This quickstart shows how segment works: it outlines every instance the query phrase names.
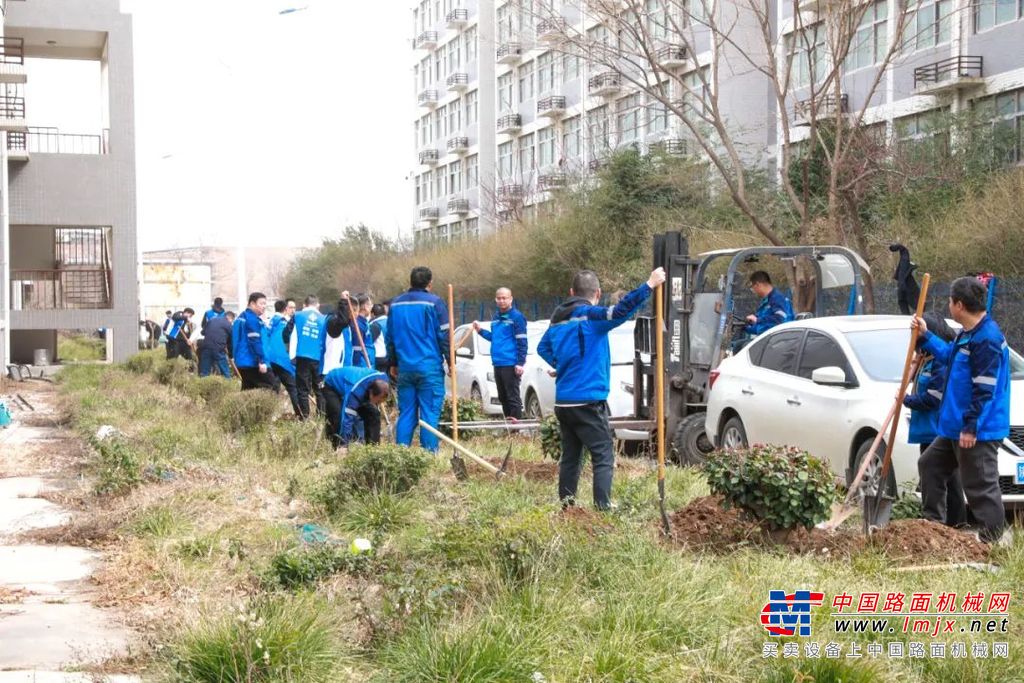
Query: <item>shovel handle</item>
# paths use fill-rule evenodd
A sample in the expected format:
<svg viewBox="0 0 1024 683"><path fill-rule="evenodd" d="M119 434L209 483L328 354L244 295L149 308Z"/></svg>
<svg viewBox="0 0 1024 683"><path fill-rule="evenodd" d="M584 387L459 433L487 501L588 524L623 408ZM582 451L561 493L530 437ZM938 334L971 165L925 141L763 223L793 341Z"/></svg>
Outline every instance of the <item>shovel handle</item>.
<svg viewBox="0 0 1024 683"><path fill-rule="evenodd" d="M440 432L436 429L422 420L419 420L419 426L454 448L462 454L468 457L478 464L500 477L504 475L502 471L494 465L473 453L463 446Z"/></svg>
<svg viewBox="0 0 1024 683"><path fill-rule="evenodd" d="M458 404L457 383L456 362L456 346L454 338L455 329L454 318L454 292L452 284L448 284L448 326L449 348L449 366L451 393L451 413L452 433L455 441L458 441L459 435L457 406Z"/></svg>

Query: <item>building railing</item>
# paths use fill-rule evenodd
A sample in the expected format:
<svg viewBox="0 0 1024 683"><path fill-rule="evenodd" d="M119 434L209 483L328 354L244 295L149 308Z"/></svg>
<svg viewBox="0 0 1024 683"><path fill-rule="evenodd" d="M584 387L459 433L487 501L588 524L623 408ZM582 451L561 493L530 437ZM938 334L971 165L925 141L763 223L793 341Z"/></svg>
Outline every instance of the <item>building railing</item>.
<svg viewBox="0 0 1024 683"><path fill-rule="evenodd" d="M506 203L520 200L525 196L524 187L520 184L506 184L498 187L497 198L498 200Z"/></svg>
<svg viewBox="0 0 1024 683"><path fill-rule="evenodd" d="M428 149L419 152L418 159L420 165L430 165L438 163L440 156L438 149Z"/></svg>
<svg viewBox="0 0 1024 683"><path fill-rule="evenodd" d="M617 89L621 87L621 78L620 74L613 72L607 72L590 77L588 81L588 90L592 92L597 91Z"/></svg>
<svg viewBox="0 0 1024 683"><path fill-rule="evenodd" d="M468 21L469 13L467 8L457 8L450 10L446 16L446 23L451 26L451 25L464 23Z"/></svg>
<svg viewBox="0 0 1024 683"><path fill-rule="evenodd" d="M73 134L61 133L57 127L29 127L28 133L8 133L8 150L28 151L28 153L98 155L109 153L108 130L104 130L103 135L87 134ZM12 136L18 136L19 146L12 146Z"/></svg>
<svg viewBox="0 0 1024 683"><path fill-rule="evenodd" d="M431 106L437 104L439 98L439 94L437 90L430 89L422 92L419 95L418 101L420 106Z"/></svg>
<svg viewBox="0 0 1024 683"><path fill-rule="evenodd" d="M833 117L838 113L843 114L849 113L849 94L840 94L838 101L838 112L837 108L837 100L835 95L831 93L817 98L809 98L797 101L793 108L794 116L808 121L813 116L818 119Z"/></svg>
<svg viewBox="0 0 1024 683"><path fill-rule="evenodd" d="M537 109L538 114L542 114L548 112L561 112L566 109L567 101L565 96L556 95L558 96L549 96L538 100Z"/></svg>
<svg viewBox="0 0 1024 683"><path fill-rule="evenodd" d="M27 134L24 132L9 132L7 136L7 143L8 151L27 151Z"/></svg>
<svg viewBox="0 0 1024 683"><path fill-rule="evenodd" d="M522 118L520 114L507 114L500 117L497 122L497 130L499 131L514 130L520 128L522 124Z"/></svg>
<svg viewBox="0 0 1024 683"><path fill-rule="evenodd" d="M983 78L983 56L959 55L914 69L914 84L915 88L923 84L936 84L944 81L955 80L961 78Z"/></svg>
<svg viewBox="0 0 1024 683"><path fill-rule="evenodd" d="M82 309L111 309L110 285L111 281L111 270L103 268L70 268L61 270L15 269L11 270L11 298L12 310L59 310Z"/></svg>
<svg viewBox="0 0 1024 683"><path fill-rule="evenodd" d="M538 183L541 189L548 190L560 188L565 186L568 179L566 174L561 172L552 172L541 174L538 179Z"/></svg>
<svg viewBox="0 0 1024 683"><path fill-rule="evenodd" d="M428 46L436 46L438 39L438 31L424 31L419 34L415 40L415 45L417 49L422 49Z"/></svg>
<svg viewBox="0 0 1024 683"><path fill-rule="evenodd" d="M693 152L691 141L686 139L676 138L669 138L654 142L649 145L649 149L653 152L666 154L672 156L679 156L683 157L688 156Z"/></svg>
<svg viewBox="0 0 1024 683"><path fill-rule="evenodd" d="M9 119L24 119L26 115L25 102L25 98L16 96L0 95L0 118Z"/></svg>
<svg viewBox="0 0 1024 683"><path fill-rule="evenodd" d="M19 37L10 37L4 36L0 38L0 63L7 64L15 64L24 65L24 39Z"/></svg>
<svg viewBox="0 0 1024 683"><path fill-rule="evenodd" d="M446 85L450 88L463 88L468 86L469 82L469 75L464 72L457 72L449 75L446 80Z"/></svg>
<svg viewBox="0 0 1024 683"><path fill-rule="evenodd" d="M468 136L455 136L447 140L447 150L450 152L458 152L468 150L470 145Z"/></svg>
<svg viewBox="0 0 1024 683"><path fill-rule="evenodd" d="M440 212L438 207L424 207L419 210L419 216L421 220L434 221L439 220Z"/></svg>
<svg viewBox="0 0 1024 683"><path fill-rule="evenodd" d="M687 51L685 46L681 45L667 45L658 49L656 55L658 62L662 63L683 62L687 61Z"/></svg>
<svg viewBox="0 0 1024 683"><path fill-rule="evenodd" d="M468 200L463 198L456 198L448 201L447 208L448 213L454 215L463 215L468 213L470 209L470 205Z"/></svg>
<svg viewBox="0 0 1024 683"><path fill-rule="evenodd" d="M542 20L538 22L536 30L538 36L547 36L560 35L565 32L567 25L567 20L563 17L555 17Z"/></svg>
<svg viewBox="0 0 1024 683"><path fill-rule="evenodd" d="M523 51L523 48L521 44L517 42L508 42L500 45L496 52L496 59L499 61L510 58L517 58L521 56Z"/></svg>

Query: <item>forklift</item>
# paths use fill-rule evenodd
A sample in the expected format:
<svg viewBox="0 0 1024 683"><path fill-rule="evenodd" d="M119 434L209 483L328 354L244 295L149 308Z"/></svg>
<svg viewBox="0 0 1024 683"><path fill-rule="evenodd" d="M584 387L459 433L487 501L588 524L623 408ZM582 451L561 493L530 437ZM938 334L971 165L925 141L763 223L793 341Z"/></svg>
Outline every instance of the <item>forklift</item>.
<svg viewBox="0 0 1024 683"><path fill-rule="evenodd" d="M682 465L699 465L713 448L714 439L705 433L705 415L709 393L719 364L729 353L729 343L737 334L744 334L745 319L735 313L744 268L772 257L787 266L790 273L796 273L798 266L811 277L805 279L809 292L810 309L796 312L797 319L839 314L858 315L863 313L863 272L870 268L853 250L838 246L751 247L721 250L690 256L686 238L678 231L655 236L653 248L653 266L664 268L667 276L663 315L665 323L665 399L666 435L672 459ZM655 397L655 318L652 312L638 317L635 328L634 381L633 387L634 407L632 425L654 425Z"/></svg>

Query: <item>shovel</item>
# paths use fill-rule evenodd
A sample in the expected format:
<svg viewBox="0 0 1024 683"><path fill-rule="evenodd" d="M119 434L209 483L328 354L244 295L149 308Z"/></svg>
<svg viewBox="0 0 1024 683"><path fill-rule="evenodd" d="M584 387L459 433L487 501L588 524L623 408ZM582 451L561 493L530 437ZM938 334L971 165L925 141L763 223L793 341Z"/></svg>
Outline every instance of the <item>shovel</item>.
<svg viewBox="0 0 1024 683"><path fill-rule="evenodd" d="M456 442L434 428L421 419L419 423L420 428L426 430L435 436L440 440L452 446L454 450L468 457L478 464L494 474L496 479L502 479L507 473L507 467L511 453L511 446L507 452L500 468L496 466L474 453L464 446ZM465 462L459 457L459 461L465 472Z"/></svg>
<svg viewBox="0 0 1024 683"><path fill-rule="evenodd" d="M460 454L458 444L458 416L457 409L458 403L456 361L456 345L454 337L455 328L454 317L454 301L453 284L448 284L448 325L449 347L449 368L451 384L451 423L453 440L444 439L453 446L450 462L454 475L458 481L464 481L468 479L468 473L465 463ZM421 420L421 425L425 424Z"/></svg>
<svg viewBox="0 0 1024 683"><path fill-rule="evenodd" d="M664 392L664 331L663 310L664 284L659 284L655 290L656 365L655 374L656 416L658 483L659 507L663 530L666 536L670 534L670 525L665 506L665 458L666 448Z"/></svg>

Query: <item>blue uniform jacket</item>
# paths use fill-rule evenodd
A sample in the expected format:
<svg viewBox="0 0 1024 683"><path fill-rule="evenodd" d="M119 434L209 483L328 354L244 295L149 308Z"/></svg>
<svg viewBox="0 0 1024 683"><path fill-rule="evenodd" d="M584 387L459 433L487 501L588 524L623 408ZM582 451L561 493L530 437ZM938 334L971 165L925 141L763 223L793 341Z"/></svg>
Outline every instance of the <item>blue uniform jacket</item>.
<svg viewBox="0 0 1024 683"><path fill-rule="evenodd" d="M998 325L990 316L985 316L973 330L961 332L950 344L928 331L922 347L949 368L938 419L938 436L957 441L961 432L974 434L979 441L1000 441L1009 435L1010 382L1009 377L1009 348Z"/></svg>
<svg viewBox="0 0 1024 683"><path fill-rule="evenodd" d="M758 335L782 323L791 321L795 318L791 303L778 289L773 289L768 295L762 299L756 313L757 323L748 324L745 329L749 334Z"/></svg>
<svg viewBox="0 0 1024 683"><path fill-rule="evenodd" d="M926 361L918 375L914 393L904 397L903 405L912 410L907 443L914 444L929 444L938 436L938 419L946 378L946 368L942 363L931 358Z"/></svg>
<svg viewBox="0 0 1024 683"><path fill-rule="evenodd" d="M480 335L491 343L491 355L493 367L524 366L528 350L527 329L527 322L524 315L513 306L509 311L504 313L496 311L489 330L481 329Z"/></svg>
<svg viewBox="0 0 1024 683"><path fill-rule="evenodd" d="M267 363L263 332L265 327L260 317L247 308L234 322L232 333L232 343L235 363L238 368L255 368L261 363Z"/></svg>
<svg viewBox="0 0 1024 683"><path fill-rule="evenodd" d="M283 333L289 322L286 317L278 313L273 318L270 326L266 329L264 343L269 361L291 375L295 375L287 346L284 341Z"/></svg>
<svg viewBox="0 0 1024 683"><path fill-rule="evenodd" d="M449 327L447 307L439 297L423 289L411 289L392 300L385 334L389 365L405 372L426 372L443 371L443 364L449 352L448 331Z"/></svg>
<svg viewBox="0 0 1024 683"><path fill-rule="evenodd" d="M322 347L325 334L326 317L314 308L309 308L298 312L288 324L285 336L288 337L289 351L291 357L318 361L322 359Z"/></svg>
<svg viewBox="0 0 1024 683"><path fill-rule="evenodd" d="M378 379L387 381L386 375L371 369L361 367L349 366L330 371L324 378L324 383L336 392L342 397L342 413L338 435L343 444L348 444L355 434L355 423L359 418L357 410L369 401L369 390L372 383Z"/></svg>
<svg viewBox="0 0 1024 683"><path fill-rule="evenodd" d="M351 354L351 364L358 367L375 367L375 351L371 343L370 334L370 325L366 318L357 315L355 322L359 330L369 358L369 366L363 352L364 348L359 345L359 339L354 330L351 333L353 344Z"/></svg>
<svg viewBox="0 0 1024 683"><path fill-rule="evenodd" d="M552 317L551 324L538 345L538 354L556 370L556 406L607 401L610 386L610 349L607 335L613 329L626 322L635 311L642 306L651 294L651 288L645 283L627 295L614 307L595 306L580 298L573 298L559 306Z"/></svg>

